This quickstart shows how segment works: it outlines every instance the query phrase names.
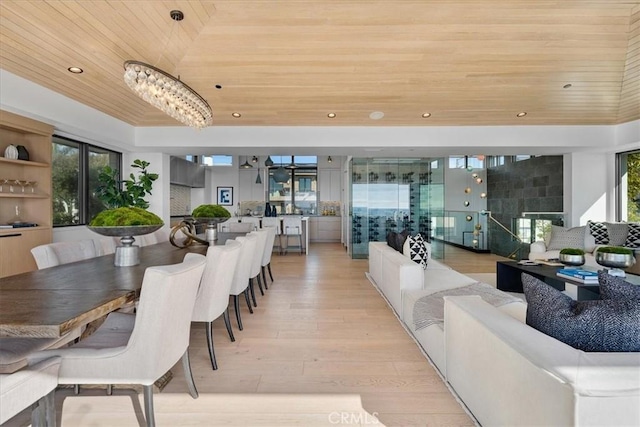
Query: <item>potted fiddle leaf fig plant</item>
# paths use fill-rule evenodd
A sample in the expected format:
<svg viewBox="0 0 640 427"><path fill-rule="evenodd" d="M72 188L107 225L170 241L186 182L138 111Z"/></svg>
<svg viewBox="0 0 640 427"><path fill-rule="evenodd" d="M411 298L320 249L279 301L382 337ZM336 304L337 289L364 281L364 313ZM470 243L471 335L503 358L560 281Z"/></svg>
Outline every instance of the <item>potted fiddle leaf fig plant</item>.
<svg viewBox="0 0 640 427"><path fill-rule="evenodd" d="M90 222L88 228L96 233L106 236L121 237L122 246L116 247L115 266L127 266L139 264L138 246L134 246L134 236L149 234L161 228L164 224L161 218L151 212L147 211L150 203L144 198L152 193L153 182L158 179L158 174L148 172L147 169L150 163L136 158L131 167L139 170L137 178L132 172L127 179L119 179L119 172L108 166L103 168L98 177L100 184L97 188L95 193L108 209L97 214Z"/></svg>

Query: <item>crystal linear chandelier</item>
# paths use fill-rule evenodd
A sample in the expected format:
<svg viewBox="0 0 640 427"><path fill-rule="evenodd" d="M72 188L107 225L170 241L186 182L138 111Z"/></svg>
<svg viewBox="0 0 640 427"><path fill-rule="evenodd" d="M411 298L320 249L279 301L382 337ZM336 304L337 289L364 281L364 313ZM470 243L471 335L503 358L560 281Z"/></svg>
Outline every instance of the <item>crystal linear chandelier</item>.
<svg viewBox="0 0 640 427"><path fill-rule="evenodd" d="M124 80L128 87L144 100L177 120L191 127L200 129L211 125L213 120L213 114L208 102L187 85L171 75L155 67L138 61L129 60L124 62Z"/></svg>

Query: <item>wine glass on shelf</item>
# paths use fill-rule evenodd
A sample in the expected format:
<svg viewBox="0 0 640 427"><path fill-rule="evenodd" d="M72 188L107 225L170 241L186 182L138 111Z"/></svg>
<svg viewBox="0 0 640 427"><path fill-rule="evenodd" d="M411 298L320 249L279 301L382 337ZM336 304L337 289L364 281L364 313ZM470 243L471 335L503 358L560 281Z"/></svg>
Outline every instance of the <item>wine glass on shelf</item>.
<svg viewBox="0 0 640 427"><path fill-rule="evenodd" d="M32 184L32 182L28 180L24 180L26 181L23 181L24 185L28 190L29 186L30 188Z"/></svg>
<svg viewBox="0 0 640 427"><path fill-rule="evenodd" d="M13 193L14 191L13 185L14 181L14 180L9 179L5 179L4 182L9 184L9 192Z"/></svg>
<svg viewBox="0 0 640 427"><path fill-rule="evenodd" d="M17 179L15 179L14 182L15 186L16 184L16 190L17 188L17 187L21 185L21 181ZM23 189L24 191L24 188Z"/></svg>
<svg viewBox="0 0 640 427"><path fill-rule="evenodd" d="M29 181L21 180L16 180L17 184L20 185L22 194L23 193L25 193L25 189L26 183Z"/></svg>
<svg viewBox="0 0 640 427"><path fill-rule="evenodd" d="M0 193L3 192L4 185L6 181L5 179L0 179Z"/></svg>
<svg viewBox="0 0 640 427"><path fill-rule="evenodd" d="M36 192L35 189L35 188L38 184L37 181L32 181L31 184L31 190L32 194Z"/></svg>

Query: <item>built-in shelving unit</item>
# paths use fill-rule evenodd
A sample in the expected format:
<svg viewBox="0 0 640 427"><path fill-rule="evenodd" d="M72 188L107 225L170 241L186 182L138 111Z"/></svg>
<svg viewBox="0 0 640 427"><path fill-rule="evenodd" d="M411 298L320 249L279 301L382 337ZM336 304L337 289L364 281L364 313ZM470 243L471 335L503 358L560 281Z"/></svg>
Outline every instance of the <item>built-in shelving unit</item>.
<svg viewBox="0 0 640 427"><path fill-rule="evenodd" d="M52 223L51 138L54 130L52 126L8 112L0 110L0 156L4 155L5 148L10 144L24 146L29 153L29 160L17 160L0 157L0 184L2 188L0 195L0 224L7 225L19 220L24 222L38 224L33 227L9 228L0 228L0 278L36 269L36 265L30 253L30 249L41 244L49 243L52 239ZM17 210L20 216L15 216Z"/></svg>

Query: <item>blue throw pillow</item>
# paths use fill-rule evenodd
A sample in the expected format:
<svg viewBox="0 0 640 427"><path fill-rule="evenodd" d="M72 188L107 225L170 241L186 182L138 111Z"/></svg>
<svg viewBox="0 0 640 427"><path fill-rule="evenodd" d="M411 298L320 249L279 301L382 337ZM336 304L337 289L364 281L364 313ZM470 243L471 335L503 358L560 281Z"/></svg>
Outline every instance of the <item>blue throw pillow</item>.
<svg viewBox="0 0 640 427"><path fill-rule="evenodd" d="M611 275L601 270L598 273L598 280L601 299L620 300L634 300L640 302L640 286L627 282L621 277Z"/></svg>
<svg viewBox="0 0 640 427"><path fill-rule="evenodd" d="M587 301L575 301L561 292L534 277L523 273L522 278L523 287L527 303L526 323L541 332L580 350L588 352L640 352L640 304L635 300L619 300L615 299Z"/></svg>

